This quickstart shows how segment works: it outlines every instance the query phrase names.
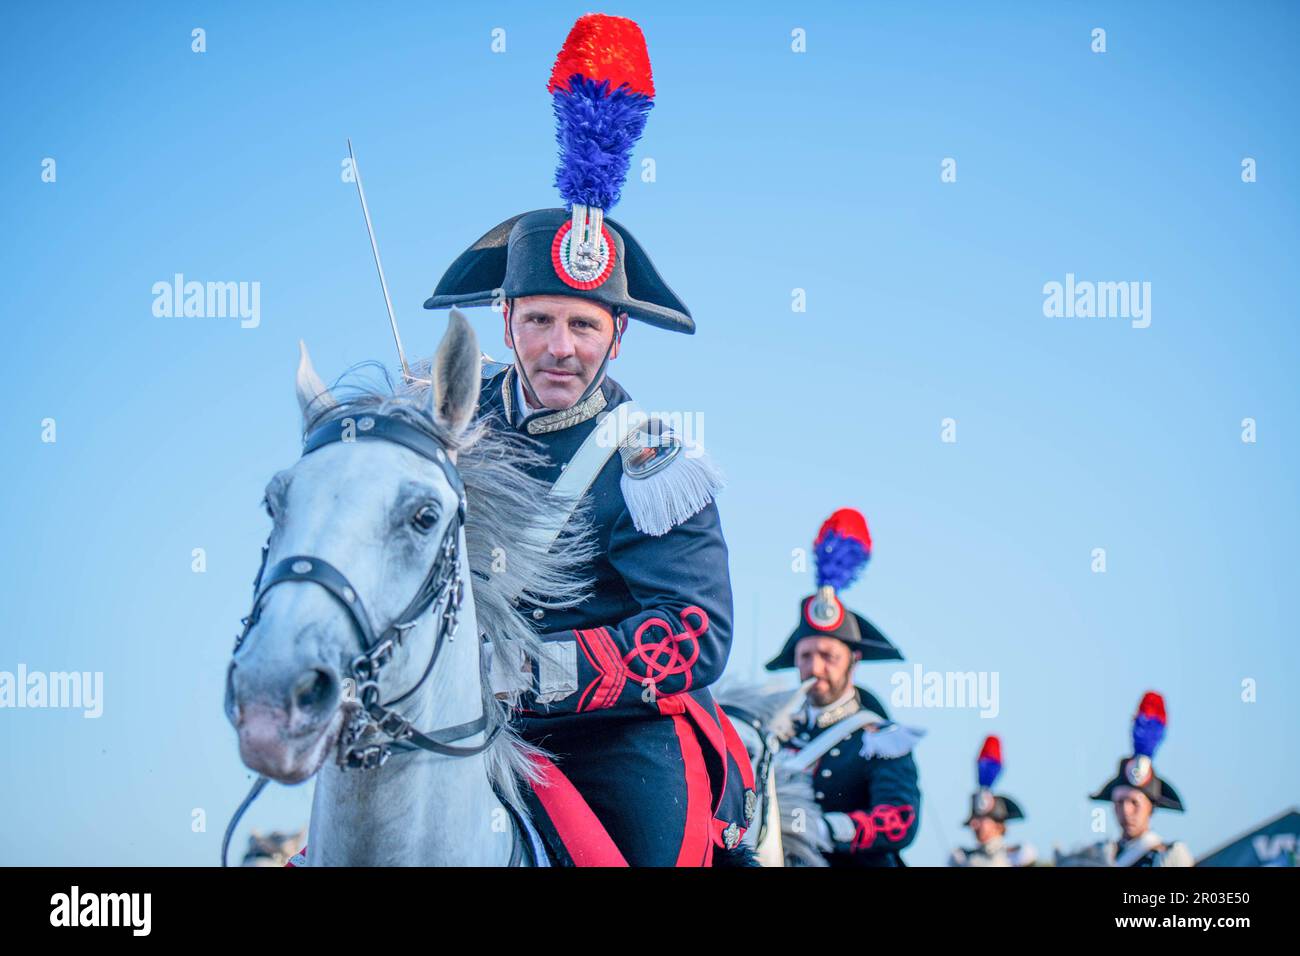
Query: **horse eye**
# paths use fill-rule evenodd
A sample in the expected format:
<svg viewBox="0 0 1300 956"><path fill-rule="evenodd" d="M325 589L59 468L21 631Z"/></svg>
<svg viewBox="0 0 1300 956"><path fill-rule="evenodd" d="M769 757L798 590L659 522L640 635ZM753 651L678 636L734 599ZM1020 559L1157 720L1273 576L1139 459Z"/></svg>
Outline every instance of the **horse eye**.
<svg viewBox="0 0 1300 956"><path fill-rule="evenodd" d="M437 525L439 518L439 512L436 507L429 505L425 505L418 510L413 517L412 522L417 529L426 532L431 530Z"/></svg>
<svg viewBox="0 0 1300 956"><path fill-rule="evenodd" d="M268 497L264 496L262 500L262 504L265 511L272 520L276 518Z"/></svg>

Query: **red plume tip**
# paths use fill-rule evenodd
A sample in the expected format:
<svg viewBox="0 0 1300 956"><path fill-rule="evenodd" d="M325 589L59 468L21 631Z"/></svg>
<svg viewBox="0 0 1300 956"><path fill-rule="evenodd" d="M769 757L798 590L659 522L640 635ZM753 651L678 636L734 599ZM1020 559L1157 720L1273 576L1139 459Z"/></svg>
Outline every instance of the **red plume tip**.
<svg viewBox="0 0 1300 956"><path fill-rule="evenodd" d="M1142 698L1138 711L1138 716L1144 716L1157 719L1162 724L1167 723L1165 704L1163 697L1158 693L1149 691Z"/></svg>
<svg viewBox="0 0 1300 956"><path fill-rule="evenodd" d="M989 735L985 740L979 755L979 759L989 759L1001 764L1002 760L1000 740L996 735Z"/></svg>
<svg viewBox="0 0 1300 956"><path fill-rule="evenodd" d="M833 531L844 537L853 538L859 541L867 552L871 552L872 544L866 519L862 513L853 508L842 508L834 512L822 525L813 545L819 544L829 532Z"/></svg>
<svg viewBox="0 0 1300 956"><path fill-rule="evenodd" d="M552 94L558 89L569 91L569 79L576 73L594 82L609 81L609 93L625 84L634 92L653 98L655 94L649 57L644 37L638 25L630 19L600 14L588 14L579 18L570 32L556 60L547 89Z"/></svg>

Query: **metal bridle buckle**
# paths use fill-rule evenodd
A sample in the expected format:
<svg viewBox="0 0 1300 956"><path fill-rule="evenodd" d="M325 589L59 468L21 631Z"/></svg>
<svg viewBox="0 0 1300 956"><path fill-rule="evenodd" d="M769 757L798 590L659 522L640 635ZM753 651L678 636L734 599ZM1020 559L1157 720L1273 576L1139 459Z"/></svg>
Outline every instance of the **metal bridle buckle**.
<svg viewBox="0 0 1300 956"><path fill-rule="evenodd" d="M384 765L391 755L391 751L384 745L372 744L360 749L352 750L347 753L345 769L354 769L363 770L376 769Z"/></svg>
<svg viewBox="0 0 1300 956"><path fill-rule="evenodd" d="M409 735L411 731L411 723L400 714L395 711L386 711L384 716L378 723L379 729L394 739L401 739Z"/></svg>

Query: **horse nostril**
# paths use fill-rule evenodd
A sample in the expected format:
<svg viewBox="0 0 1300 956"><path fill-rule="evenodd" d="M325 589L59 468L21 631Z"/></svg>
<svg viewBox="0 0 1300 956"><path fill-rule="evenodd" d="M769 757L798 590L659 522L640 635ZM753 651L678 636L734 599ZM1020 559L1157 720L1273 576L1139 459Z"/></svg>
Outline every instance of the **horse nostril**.
<svg viewBox="0 0 1300 956"><path fill-rule="evenodd" d="M300 712L316 712L322 710L333 702L336 689L336 681L332 675L322 670L314 669L303 674L296 683L293 692L293 707Z"/></svg>

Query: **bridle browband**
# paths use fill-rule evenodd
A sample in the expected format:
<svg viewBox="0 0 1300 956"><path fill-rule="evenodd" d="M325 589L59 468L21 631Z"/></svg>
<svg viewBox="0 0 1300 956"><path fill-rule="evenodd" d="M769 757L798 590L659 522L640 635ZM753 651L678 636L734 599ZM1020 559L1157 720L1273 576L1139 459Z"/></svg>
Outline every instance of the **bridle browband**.
<svg viewBox="0 0 1300 956"><path fill-rule="evenodd" d="M504 725L493 727L480 745L456 746L452 743L488 730L487 710L475 720L425 733L416 730L407 719L391 708L413 695L432 672L444 643L453 640L464 590L459 574L460 535L468 506L462 479L442 444L427 432L399 417L374 414L338 417L315 428L304 438L303 456L331 444L380 439L404 446L438 467L457 496L457 514L444 531L437 557L408 606L385 628L377 634L361 596L341 571L324 559L309 555L291 555L266 568L269 542L262 547L262 559L253 587L253 606L234 645L233 658L259 619L265 597L272 587L288 582L312 582L324 588L342 606L355 626L362 652L351 660L347 676L355 684L354 696L344 703L352 712L340 734L337 762L342 770L366 770L382 766L393 753L409 753L421 750L455 758L482 754L495 740ZM381 703L378 683L381 669L392 659L393 651L426 612L441 605L431 655L419 681L395 699ZM226 865L228 843L240 817L268 779L261 776L228 826L222 848L222 866ZM512 863L519 857L517 838Z"/></svg>

